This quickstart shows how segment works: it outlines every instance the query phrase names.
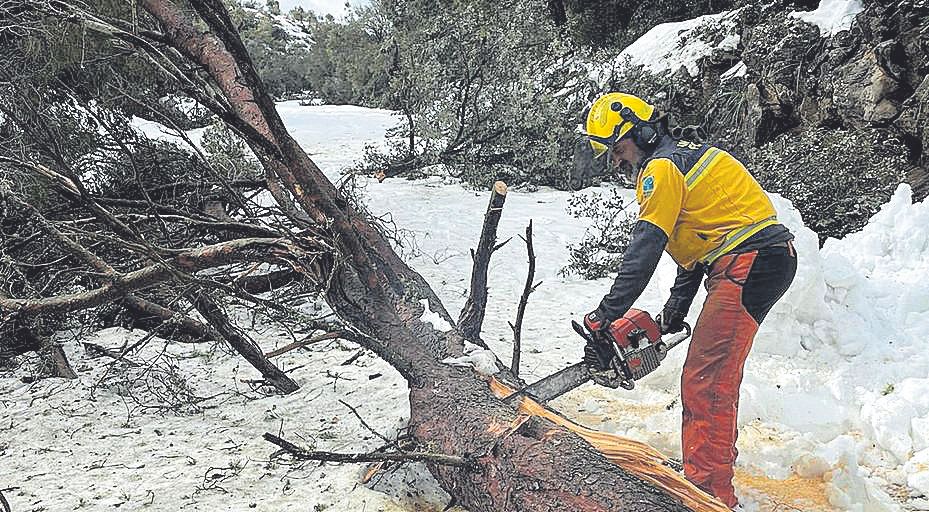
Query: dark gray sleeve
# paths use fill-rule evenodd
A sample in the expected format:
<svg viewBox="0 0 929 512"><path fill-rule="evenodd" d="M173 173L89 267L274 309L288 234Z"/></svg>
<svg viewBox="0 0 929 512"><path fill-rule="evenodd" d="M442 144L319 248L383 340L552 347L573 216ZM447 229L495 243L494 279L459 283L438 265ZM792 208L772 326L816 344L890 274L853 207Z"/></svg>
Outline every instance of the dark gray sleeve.
<svg viewBox="0 0 929 512"><path fill-rule="evenodd" d="M622 316L631 306L644 290L654 272L668 239L666 234L657 226L646 221L640 220L634 225L632 238L624 253L622 264L609 293L601 301L599 308L603 318L608 323Z"/></svg>
<svg viewBox="0 0 929 512"><path fill-rule="evenodd" d="M682 267L678 267L677 275L674 284L671 289L671 295L663 308L678 312L686 316L704 276L704 268L701 264L697 264L693 270L687 270Z"/></svg>

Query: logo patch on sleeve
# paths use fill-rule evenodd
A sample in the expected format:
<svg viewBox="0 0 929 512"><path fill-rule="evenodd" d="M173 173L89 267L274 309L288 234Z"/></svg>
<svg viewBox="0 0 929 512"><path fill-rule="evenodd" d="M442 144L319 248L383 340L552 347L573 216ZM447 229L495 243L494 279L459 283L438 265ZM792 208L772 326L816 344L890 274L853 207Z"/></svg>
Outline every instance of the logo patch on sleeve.
<svg viewBox="0 0 929 512"><path fill-rule="evenodd" d="M642 184L642 189L644 197L649 197L653 192L655 187L654 180L654 176L649 176L644 178Z"/></svg>

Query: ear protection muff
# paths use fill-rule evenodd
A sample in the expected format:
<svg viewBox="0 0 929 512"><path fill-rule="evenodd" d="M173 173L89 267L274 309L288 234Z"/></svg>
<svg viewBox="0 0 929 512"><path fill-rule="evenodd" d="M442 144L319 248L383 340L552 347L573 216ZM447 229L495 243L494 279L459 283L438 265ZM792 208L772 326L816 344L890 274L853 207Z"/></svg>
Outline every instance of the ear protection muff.
<svg viewBox="0 0 929 512"><path fill-rule="evenodd" d="M628 107L619 102L615 102L611 104L611 110L618 112L623 119L633 125L629 132L630 136L637 145L643 148L649 149L654 147L658 140L658 132L654 124L641 119Z"/></svg>

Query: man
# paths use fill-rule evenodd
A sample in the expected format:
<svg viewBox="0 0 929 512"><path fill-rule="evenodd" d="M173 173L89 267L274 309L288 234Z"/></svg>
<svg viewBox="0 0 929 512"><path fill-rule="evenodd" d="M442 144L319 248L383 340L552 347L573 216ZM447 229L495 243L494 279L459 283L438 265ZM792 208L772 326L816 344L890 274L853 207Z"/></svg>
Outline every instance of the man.
<svg viewBox="0 0 929 512"><path fill-rule="evenodd" d="M657 319L663 334L679 332L704 275L708 294L695 327L682 374L682 448L685 477L732 508L738 504L732 484L736 450L738 398L744 364L760 322L793 281L797 259L791 242L793 234L776 220L776 212L764 191L739 161L718 147L673 138L655 108L638 97L622 93L607 93L592 103L585 129L596 154L609 152L615 164L626 163L637 171L635 190L640 214L613 286L598 307L584 318L586 327L599 332L623 316L647 285L664 249L679 266L670 297Z"/></svg>

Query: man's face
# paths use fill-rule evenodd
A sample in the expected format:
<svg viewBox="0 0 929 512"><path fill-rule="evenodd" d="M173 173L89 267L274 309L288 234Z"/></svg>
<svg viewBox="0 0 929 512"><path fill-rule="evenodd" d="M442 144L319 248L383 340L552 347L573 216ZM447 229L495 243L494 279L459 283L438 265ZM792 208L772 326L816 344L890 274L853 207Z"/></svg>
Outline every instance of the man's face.
<svg viewBox="0 0 929 512"><path fill-rule="evenodd" d="M611 149L611 157L614 165L618 166L622 163L626 163L634 169L638 167L639 162L641 161L642 155L641 151L630 138L625 138L614 143Z"/></svg>

